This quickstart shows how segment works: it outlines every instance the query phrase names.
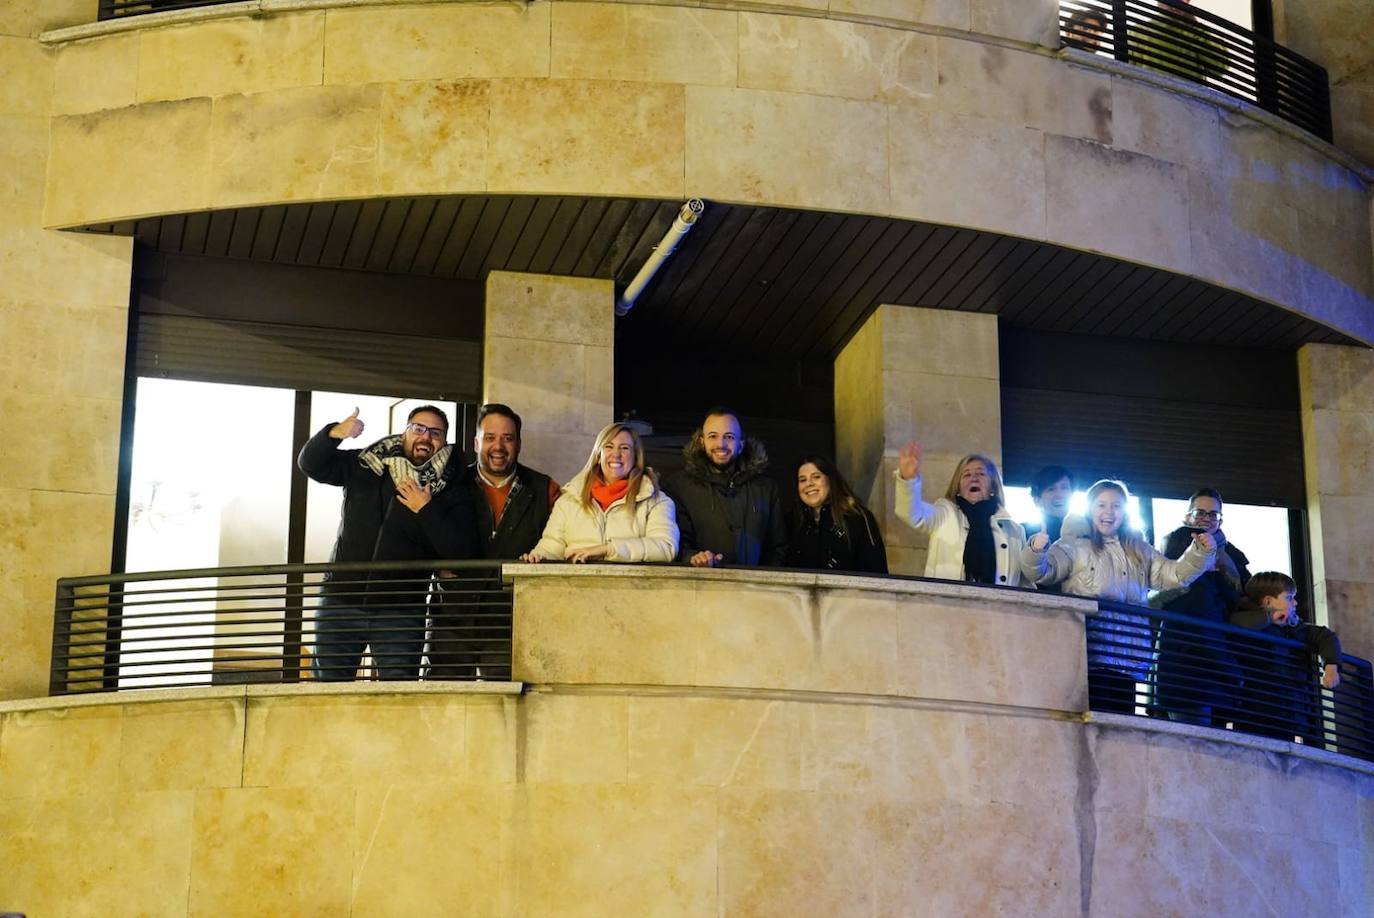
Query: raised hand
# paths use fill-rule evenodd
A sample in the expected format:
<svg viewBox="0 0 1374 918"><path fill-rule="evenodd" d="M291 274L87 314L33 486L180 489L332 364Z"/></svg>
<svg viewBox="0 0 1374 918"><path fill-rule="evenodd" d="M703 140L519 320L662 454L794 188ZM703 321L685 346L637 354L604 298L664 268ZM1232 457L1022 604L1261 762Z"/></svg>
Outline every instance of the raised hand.
<svg viewBox="0 0 1374 918"><path fill-rule="evenodd" d="M1193 541L1201 548L1207 551L1214 551L1216 546L1214 538L1209 534L1205 532L1194 533Z"/></svg>
<svg viewBox="0 0 1374 918"><path fill-rule="evenodd" d="M353 413L330 429L329 436L334 439L341 440L360 436L364 429L364 424L359 418L360 409L356 406Z"/></svg>
<svg viewBox="0 0 1374 918"><path fill-rule="evenodd" d="M417 513L425 507L432 499L432 494L430 486L421 487L413 480L405 479L396 484L397 497L408 509Z"/></svg>
<svg viewBox="0 0 1374 918"><path fill-rule="evenodd" d="M1048 533L1041 531L1032 536L1028 544L1031 549L1038 553L1043 551L1050 545L1050 538Z"/></svg>
<svg viewBox="0 0 1374 918"><path fill-rule="evenodd" d="M920 442L913 439L899 449L899 473L902 479L909 481L917 477L920 471L920 465L923 454L923 448Z"/></svg>

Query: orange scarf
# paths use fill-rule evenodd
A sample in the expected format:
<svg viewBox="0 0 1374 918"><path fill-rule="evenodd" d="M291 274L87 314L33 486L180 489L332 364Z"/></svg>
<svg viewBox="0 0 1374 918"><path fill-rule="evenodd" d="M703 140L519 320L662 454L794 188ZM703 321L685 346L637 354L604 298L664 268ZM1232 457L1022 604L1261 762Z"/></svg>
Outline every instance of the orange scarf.
<svg viewBox="0 0 1374 918"><path fill-rule="evenodd" d="M600 481L594 483L591 489L591 495L604 512L615 501L626 496L629 486L629 478L623 478L610 485Z"/></svg>

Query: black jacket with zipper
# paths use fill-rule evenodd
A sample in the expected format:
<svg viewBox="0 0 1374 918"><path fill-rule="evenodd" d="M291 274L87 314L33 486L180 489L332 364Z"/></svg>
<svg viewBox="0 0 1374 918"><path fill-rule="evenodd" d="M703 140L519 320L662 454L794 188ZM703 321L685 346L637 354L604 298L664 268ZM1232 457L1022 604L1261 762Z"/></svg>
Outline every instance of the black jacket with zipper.
<svg viewBox="0 0 1374 918"><path fill-rule="evenodd" d="M669 477L663 488L676 504L680 537L679 560L686 560L699 551L708 550L722 555L722 563L751 566L783 566L787 559L787 539L786 522L776 483L763 474L768 462L766 452L758 441L747 439L743 450L726 469L717 468L707 456L697 437L684 448L685 468Z"/></svg>

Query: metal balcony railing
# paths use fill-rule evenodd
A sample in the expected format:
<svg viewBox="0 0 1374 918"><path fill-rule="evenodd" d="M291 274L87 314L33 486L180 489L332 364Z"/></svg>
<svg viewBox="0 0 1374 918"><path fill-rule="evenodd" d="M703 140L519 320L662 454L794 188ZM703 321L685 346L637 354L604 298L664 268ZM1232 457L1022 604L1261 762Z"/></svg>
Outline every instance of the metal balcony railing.
<svg viewBox="0 0 1374 918"><path fill-rule="evenodd" d="M1195 82L1254 104L1330 142L1332 131L1328 75L1321 66L1265 37L1180 0L1060 0L1060 35L1064 46L1102 55Z"/></svg>
<svg viewBox="0 0 1374 918"><path fill-rule="evenodd" d="M258 682L371 679L509 680L512 593L502 581L499 561L405 562L287 565L167 571L61 579L57 584L50 694L61 695L135 688Z"/></svg>
<svg viewBox="0 0 1374 918"><path fill-rule="evenodd" d="M1087 625L1090 708L1095 711L1135 714L1286 740L1374 761L1374 672L1369 661L1344 654L1339 663L1340 684L1332 691L1320 687L1321 670L1311 652L1297 641L1256 631L1142 607L1100 602L1101 615L1089 618Z"/></svg>
<svg viewBox="0 0 1374 918"><path fill-rule="evenodd" d="M105 20L119 17L224 4L236 0L98 0L98 20Z"/></svg>

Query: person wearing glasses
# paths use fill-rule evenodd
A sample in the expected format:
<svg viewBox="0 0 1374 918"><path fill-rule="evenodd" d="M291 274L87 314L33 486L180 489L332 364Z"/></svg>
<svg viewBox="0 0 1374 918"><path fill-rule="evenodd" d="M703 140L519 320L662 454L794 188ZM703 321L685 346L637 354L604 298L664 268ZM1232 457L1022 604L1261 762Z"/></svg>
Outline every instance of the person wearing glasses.
<svg viewBox="0 0 1374 918"><path fill-rule="evenodd" d="M1206 726L1212 724L1215 711L1234 707L1240 685L1241 671L1225 637L1204 626L1195 627L1183 622L1163 622L1159 628L1155 705L1173 720ZM1215 488L1201 488L1192 495L1181 526L1170 532L1164 541L1163 554L1170 559L1179 559L1198 533L1207 533L1218 547L1208 568L1187 587L1157 594L1151 604L1166 611L1212 623L1224 623L1242 600L1250 576L1247 557L1222 532L1222 497Z"/></svg>
<svg viewBox="0 0 1374 918"><path fill-rule="evenodd" d="M378 560L393 558L461 559L473 556L488 560L515 561L538 543L562 488L547 475L520 462L522 419L510 406L499 403L487 403L478 410L474 443L475 462L467 467L450 464L445 475L453 484L437 496L411 483L400 486L398 497L412 513L389 513L376 548ZM438 571L438 602L431 602L426 679L509 679L511 620L509 612L498 612L482 604L473 573ZM499 572L490 587L500 589Z"/></svg>
<svg viewBox="0 0 1374 918"><path fill-rule="evenodd" d="M433 404L412 409L403 432L384 437L363 449L340 449L343 440L358 438L365 430L357 408L350 416L317 432L302 448L297 466L314 481L343 488L342 518L330 562L374 561L380 532L389 513L406 512L401 495L417 491L432 495L442 491L446 483L444 471L450 455L447 415ZM424 601L398 609L371 605L359 577L347 573L338 577L326 572L315 617L315 651L310 661L313 679L344 682L355 678L364 649L369 647L379 677L383 679L418 679L425 634Z"/></svg>

